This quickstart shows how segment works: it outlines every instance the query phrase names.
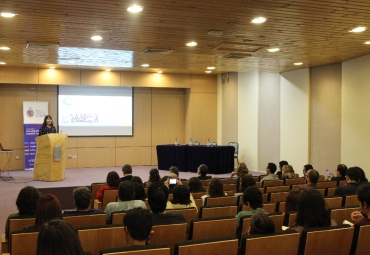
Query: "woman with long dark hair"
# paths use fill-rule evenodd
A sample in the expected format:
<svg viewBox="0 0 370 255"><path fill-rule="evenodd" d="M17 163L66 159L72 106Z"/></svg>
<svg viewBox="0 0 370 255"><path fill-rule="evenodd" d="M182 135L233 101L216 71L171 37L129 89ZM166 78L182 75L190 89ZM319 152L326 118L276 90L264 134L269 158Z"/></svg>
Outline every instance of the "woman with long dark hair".
<svg viewBox="0 0 370 255"><path fill-rule="evenodd" d="M42 125L39 130L39 136L51 133L56 133L56 128L54 127L52 117L50 115L46 115L44 118L44 121Z"/></svg>

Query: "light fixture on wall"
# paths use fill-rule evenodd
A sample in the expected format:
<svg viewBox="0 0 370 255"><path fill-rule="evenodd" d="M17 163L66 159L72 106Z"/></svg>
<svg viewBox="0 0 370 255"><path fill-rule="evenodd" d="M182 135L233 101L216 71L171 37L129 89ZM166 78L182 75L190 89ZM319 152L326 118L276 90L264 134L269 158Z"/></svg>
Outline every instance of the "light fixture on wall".
<svg viewBox="0 0 370 255"><path fill-rule="evenodd" d="M229 83L229 73L224 73L226 74L221 74L221 81L223 85L225 82Z"/></svg>

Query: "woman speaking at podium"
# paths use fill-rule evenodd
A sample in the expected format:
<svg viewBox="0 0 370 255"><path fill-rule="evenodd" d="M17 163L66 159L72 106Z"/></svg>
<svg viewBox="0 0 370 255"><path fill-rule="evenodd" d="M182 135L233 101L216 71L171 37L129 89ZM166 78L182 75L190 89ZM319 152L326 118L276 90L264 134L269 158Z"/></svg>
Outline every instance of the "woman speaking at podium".
<svg viewBox="0 0 370 255"><path fill-rule="evenodd" d="M39 130L39 136L46 134L52 133L56 133L56 129L53 125L53 121L51 116L50 115L46 115L44 119L44 121L42 125Z"/></svg>

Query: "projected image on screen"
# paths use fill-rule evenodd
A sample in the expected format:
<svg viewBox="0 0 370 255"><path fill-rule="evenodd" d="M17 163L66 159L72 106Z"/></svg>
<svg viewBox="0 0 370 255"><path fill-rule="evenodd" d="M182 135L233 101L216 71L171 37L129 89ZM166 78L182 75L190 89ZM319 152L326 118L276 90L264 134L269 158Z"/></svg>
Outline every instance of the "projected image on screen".
<svg viewBox="0 0 370 255"><path fill-rule="evenodd" d="M132 98L132 87L100 87L78 86L60 86L58 97L58 116L59 132L67 133L70 136L132 136L132 107L133 103Z"/></svg>

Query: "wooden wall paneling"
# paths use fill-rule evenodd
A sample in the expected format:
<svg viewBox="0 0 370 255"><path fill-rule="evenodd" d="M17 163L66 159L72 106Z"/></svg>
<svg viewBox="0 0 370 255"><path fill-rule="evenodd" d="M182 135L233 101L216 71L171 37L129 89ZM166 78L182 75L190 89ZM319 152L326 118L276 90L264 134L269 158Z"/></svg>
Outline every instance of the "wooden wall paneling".
<svg viewBox="0 0 370 255"><path fill-rule="evenodd" d="M105 86L120 86L120 72L111 72L92 70L81 70L81 85Z"/></svg>
<svg viewBox="0 0 370 255"><path fill-rule="evenodd" d="M151 161L152 159L151 164L152 165L158 165L158 161L157 156L156 146L152 146L151 149L152 154Z"/></svg>
<svg viewBox="0 0 370 255"><path fill-rule="evenodd" d="M122 148L116 148L116 166L123 166L124 164L137 165L151 165L151 158L152 156L151 151L151 147L124 147Z"/></svg>
<svg viewBox="0 0 370 255"><path fill-rule="evenodd" d="M174 89L170 90L153 90L152 99L152 146L155 146L159 144L165 144L174 143L175 138L179 138L179 141L183 141L184 129L184 90L178 90Z"/></svg>
<svg viewBox="0 0 370 255"><path fill-rule="evenodd" d="M115 137L78 137L78 147L81 148L114 148L115 146Z"/></svg>
<svg viewBox="0 0 370 255"><path fill-rule="evenodd" d="M0 154L0 169L3 170L7 171L8 170L16 170L23 169L24 171L24 153L23 149L21 150L17 149L19 150L14 150L12 154ZM16 160L15 157L18 156L21 158L18 160ZM9 157L10 157L10 161L9 165L7 165ZM11 147L6 147L9 149L11 149Z"/></svg>
<svg viewBox="0 0 370 255"><path fill-rule="evenodd" d="M86 167L106 167L115 166L115 148L78 148L77 158L78 166L79 168Z"/></svg>
<svg viewBox="0 0 370 255"><path fill-rule="evenodd" d="M38 85L37 88L36 99L34 100L39 101L48 102L48 114L52 116L53 120L53 123L56 128L58 127L57 105L57 86L53 85L48 86ZM57 133L61 131L57 129Z"/></svg>
<svg viewBox="0 0 370 255"><path fill-rule="evenodd" d="M152 121L151 123L152 115L152 101L151 90L150 88L140 89L134 88L134 117L133 122L134 120L134 128L132 137L116 137L116 147L131 146L151 146L151 142L152 138L151 135Z"/></svg>
<svg viewBox="0 0 370 255"><path fill-rule="evenodd" d="M0 83L7 83L28 84L38 84L39 80L38 68L33 68L13 67L1 67L0 70Z"/></svg>
<svg viewBox="0 0 370 255"><path fill-rule="evenodd" d="M190 75L191 92L193 93L200 92L213 93L217 93L217 75Z"/></svg>
<svg viewBox="0 0 370 255"><path fill-rule="evenodd" d="M187 144L189 141L190 136L191 138L191 126L192 120L191 116L190 97L190 89L186 89L184 97L184 126L185 130L184 131L184 141L177 141L181 144Z"/></svg>
<svg viewBox="0 0 370 255"><path fill-rule="evenodd" d="M78 158L78 149L76 148L67 148L66 151L66 162L65 167L68 168L76 168L78 167L78 163L77 158L73 158L73 154L74 156L75 154ZM70 138L67 138L67 144L69 139ZM69 158L70 155L72 158Z"/></svg>
<svg viewBox="0 0 370 255"><path fill-rule="evenodd" d="M189 75L185 74L165 74L149 73L127 72L121 72L121 86L148 87L156 87L179 88L190 88L190 79Z"/></svg>
<svg viewBox="0 0 370 255"><path fill-rule="evenodd" d="M48 84L69 85L80 85L81 83L81 71L78 69L39 69L39 84Z"/></svg>
<svg viewBox="0 0 370 255"><path fill-rule="evenodd" d="M78 146L78 138L76 137L68 137L67 140L66 148L68 149L73 148L77 148Z"/></svg>

